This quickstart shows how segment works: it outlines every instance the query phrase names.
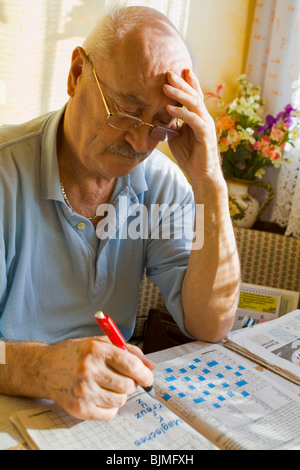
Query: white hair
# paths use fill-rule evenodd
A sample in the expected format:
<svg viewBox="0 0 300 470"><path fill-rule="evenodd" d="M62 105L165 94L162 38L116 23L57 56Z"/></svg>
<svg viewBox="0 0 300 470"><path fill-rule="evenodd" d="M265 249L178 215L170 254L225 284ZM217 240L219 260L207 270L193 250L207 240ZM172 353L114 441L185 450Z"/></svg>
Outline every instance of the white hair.
<svg viewBox="0 0 300 470"><path fill-rule="evenodd" d="M140 6L136 7L126 7L118 6L112 8L105 16L101 18L86 39L83 46L87 54L93 58L93 60L104 59L108 60L113 52L116 45L125 38L126 35L133 29L147 21L160 19L171 27L177 32L179 37L181 36L177 29L167 17L158 11L152 8Z"/></svg>

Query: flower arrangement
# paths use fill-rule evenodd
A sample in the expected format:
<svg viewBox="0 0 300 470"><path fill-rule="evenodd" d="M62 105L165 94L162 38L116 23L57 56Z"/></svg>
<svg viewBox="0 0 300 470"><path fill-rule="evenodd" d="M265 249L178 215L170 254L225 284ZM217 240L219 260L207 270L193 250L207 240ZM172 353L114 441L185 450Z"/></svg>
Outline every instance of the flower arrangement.
<svg viewBox="0 0 300 470"><path fill-rule="evenodd" d="M263 116L266 104L261 95L261 88L248 82L245 75L241 75L238 79L239 85L237 98L227 104L223 102L222 95L225 85L221 85L217 88L216 93L207 93L206 98L215 98L218 108L218 112L215 121L224 175L226 179L235 178L253 181L261 178L265 172L264 167L270 167L279 168L283 162L289 160L283 155L286 143L293 145L292 141L298 136L299 113L291 105L287 105L284 110L274 117L269 114L263 123Z"/></svg>

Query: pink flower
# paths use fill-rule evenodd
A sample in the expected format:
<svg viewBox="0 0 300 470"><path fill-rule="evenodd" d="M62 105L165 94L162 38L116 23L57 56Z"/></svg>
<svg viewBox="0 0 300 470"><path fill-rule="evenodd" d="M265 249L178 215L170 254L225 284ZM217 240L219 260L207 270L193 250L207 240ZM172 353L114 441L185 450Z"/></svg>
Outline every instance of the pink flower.
<svg viewBox="0 0 300 470"><path fill-rule="evenodd" d="M284 137L284 133L283 131L279 129L274 126L273 125L271 132L271 139L273 140L282 141Z"/></svg>
<svg viewBox="0 0 300 470"><path fill-rule="evenodd" d="M262 152L266 155L264 156L268 156L269 158L269 155L268 155L270 151L270 147L268 146L266 146L262 148Z"/></svg>
<svg viewBox="0 0 300 470"><path fill-rule="evenodd" d="M225 84L222 84L218 86L216 90L216 93L213 93L209 92L204 95L208 98L221 98L223 90L225 86Z"/></svg>
<svg viewBox="0 0 300 470"><path fill-rule="evenodd" d="M269 136L263 136L261 140L261 143L264 145L269 145L271 142L271 140Z"/></svg>
<svg viewBox="0 0 300 470"><path fill-rule="evenodd" d="M273 161L279 159L280 157L279 153L275 151L271 151L269 155L268 156L270 159L271 160Z"/></svg>
<svg viewBox="0 0 300 470"><path fill-rule="evenodd" d="M259 151L261 148L261 143L258 141L257 140L253 146L253 150L255 150Z"/></svg>
<svg viewBox="0 0 300 470"><path fill-rule="evenodd" d="M277 147L273 146L267 146L263 148L262 151L265 157L269 158L272 161L274 161L280 158L280 155L277 150Z"/></svg>
<svg viewBox="0 0 300 470"><path fill-rule="evenodd" d="M225 86L225 84L222 84L218 86L216 92L217 96L220 97L222 96L222 93Z"/></svg>

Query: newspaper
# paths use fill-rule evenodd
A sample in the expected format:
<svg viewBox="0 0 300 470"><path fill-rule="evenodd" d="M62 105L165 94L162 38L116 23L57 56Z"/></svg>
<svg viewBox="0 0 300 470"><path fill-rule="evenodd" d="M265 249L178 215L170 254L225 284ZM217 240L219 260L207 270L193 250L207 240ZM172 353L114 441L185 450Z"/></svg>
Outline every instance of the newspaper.
<svg viewBox="0 0 300 470"><path fill-rule="evenodd" d="M245 450L300 450L300 400L298 396L298 387L287 382L297 390L291 391L257 369L254 364L217 344L210 344L205 347L196 348L191 352L158 364L154 372L155 378L154 386L157 400L141 390L131 396L113 420L107 423L96 421L80 421L71 417L57 406L46 407L18 412L10 418L22 434L32 449L51 450L67 449L154 450L200 450L204 449Z"/></svg>
<svg viewBox="0 0 300 470"><path fill-rule="evenodd" d="M6 362L6 346L5 342L4 342L0 340L0 364L5 364Z"/></svg>
<svg viewBox="0 0 300 470"><path fill-rule="evenodd" d="M221 345L213 344L203 349L176 358L158 365L154 372L155 376L154 386L157 398L178 416L185 421L219 448L223 450L277 450L281 449L300 450L300 400L298 387L294 386L296 392L290 393L286 387L284 379L281 385L277 384L271 376L264 374L252 361L247 361L236 353L226 350Z"/></svg>
<svg viewBox="0 0 300 470"><path fill-rule="evenodd" d="M224 346L270 369L274 372L299 385L300 385L300 310L296 310L276 319L264 323L258 324L251 328L246 328L230 332L226 340Z"/></svg>
<svg viewBox="0 0 300 470"><path fill-rule="evenodd" d="M232 330L235 330L267 321L273 320L285 314L297 309L299 301L299 292L290 291L281 289L249 284L241 282L239 302L234 323Z"/></svg>

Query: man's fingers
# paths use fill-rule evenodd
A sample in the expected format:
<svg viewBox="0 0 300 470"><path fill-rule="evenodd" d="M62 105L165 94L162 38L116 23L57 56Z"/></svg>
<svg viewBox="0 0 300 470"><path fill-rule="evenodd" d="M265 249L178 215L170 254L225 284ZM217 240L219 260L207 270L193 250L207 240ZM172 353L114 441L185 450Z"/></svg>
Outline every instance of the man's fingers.
<svg viewBox="0 0 300 470"><path fill-rule="evenodd" d="M125 351L113 345L106 338L94 337L89 339L67 340L54 346L49 349L50 357L48 361L53 365L52 370L51 389L48 396L68 412L79 419L94 419L108 421L114 417L118 409L126 403L128 396L135 392L138 385L145 387L153 385L153 374L150 368L145 365L145 359L142 353L138 348L130 347L133 352Z"/></svg>
<svg viewBox="0 0 300 470"><path fill-rule="evenodd" d="M171 99L180 103L190 111L194 113L199 116L204 117L208 114L204 101L204 96L197 78L193 73L188 70L185 73L186 80L173 73L169 72L167 75L168 79L168 83L164 85L164 93Z"/></svg>
<svg viewBox="0 0 300 470"><path fill-rule="evenodd" d="M192 70L187 69L186 71L185 69L185 81L199 94L202 99L204 99L204 95L203 93L198 79L194 72L190 71Z"/></svg>
<svg viewBox="0 0 300 470"><path fill-rule="evenodd" d="M141 350L136 346L128 344L127 346L129 351L130 352L138 357L144 364L147 367L151 370L154 370L156 366L156 364L145 356Z"/></svg>
<svg viewBox="0 0 300 470"><path fill-rule="evenodd" d="M115 347L113 352L114 353L106 357L106 363L108 366L122 375L130 378L140 385L146 387L152 385L153 381L153 374L149 367L146 366L140 358L128 351L124 351L119 349Z"/></svg>

